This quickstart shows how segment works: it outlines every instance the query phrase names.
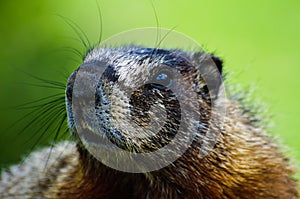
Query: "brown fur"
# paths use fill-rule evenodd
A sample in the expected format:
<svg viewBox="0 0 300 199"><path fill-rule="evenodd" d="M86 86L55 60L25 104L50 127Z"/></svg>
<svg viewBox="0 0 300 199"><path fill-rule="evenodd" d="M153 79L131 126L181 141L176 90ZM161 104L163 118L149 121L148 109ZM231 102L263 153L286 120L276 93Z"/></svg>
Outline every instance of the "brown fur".
<svg viewBox="0 0 300 199"><path fill-rule="evenodd" d="M81 162L75 170L70 173L70 178L58 186L55 184L55 191L49 191L55 194L48 198L92 198L201 198L224 199L235 198L248 199L263 198L270 199L274 198L290 199L299 197L298 193L296 180L291 177L294 173L294 168L291 167L289 161L284 155L280 153L277 145L271 142L270 138L264 134L262 129L251 126L247 119L247 115L242 114L241 110L237 110L238 104L234 101L228 101L228 115L226 119L226 125L221 138L215 147L214 151L202 159L198 159L197 143L193 144L186 153L171 166L146 174L132 174L116 171L100 164L96 160L89 156L84 149L79 148Z"/></svg>
<svg viewBox="0 0 300 199"><path fill-rule="evenodd" d="M222 125L210 108L210 100L204 97L199 100L201 112L200 122L208 126L219 135L216 143L206 156L201 155L205 150L202 142L207 142L197 134L192 144L183 155L167 167L147 173L128 173L115 170L106 166L93 157L86 149L78 137L72 116L72 110L70 105L72 100L72 91L75 75L73 74L70 79L67 89L67 105L69 113L69 125L76 141L76 145L72 142L67 145L58 145L53 148L46 167L35 163L45 162L49 149L33 153L24 163L3 174L0 181L0 194L1 198L47 198L65 199L70 198L77 199L84 198L89 199L116 198L158 198L171 199L187 198L210 199L229 199L233 198L248 199L271 199L275 198L288 199L299 198L299 192L297 182L293 177L295 173L295 169L276 143L266 132L263 126L252 122L251 117L243 108L239 101L232 99L225 100L226 114ZM138 74L132 74L126 67L129 62L133 68L145 63L160 63L165 57L155 58L145 61L141 54L128 53L131 49L124 48L114 49L103 49L99 48L92 51L85 59L85 63L95 63L100 60L110 63L112 67L120 65L124 71L120 74L128 73L124 78L129 78L130 83L135 83L130 77L142 77ZM144 105L139 103L142 91L135 92L137 112L137 121L145 122ZM183 59L178 59L180 68L191 82L203 81L191 70L182 70L187 69ZM210 55L200 53L196 54L186 54L197 64L198 60L206 60ZM181 52L176 50L168 53L173 56L172 61L181 56ZM221 71L221 62L216 57L212 57ZM123 114L122 107L116 106L116 114ZM116 79L113 75L105 77L109 80ZM206 94L204 88L199 88L203 95ZM131 47L140 53L139 47ZM143 100L147 104L147 95ZM111 90L107 84L105 89ZM143 144L147 146L147 139ZM144 149L136 147L139 151ZM120 54L125 57L120 59ZM24 171L24 176L19 174ZM120 100L118 97L113 100ZM147 68L146 64L142 67ZM19 191L15 192L16 187Z"/></svg>

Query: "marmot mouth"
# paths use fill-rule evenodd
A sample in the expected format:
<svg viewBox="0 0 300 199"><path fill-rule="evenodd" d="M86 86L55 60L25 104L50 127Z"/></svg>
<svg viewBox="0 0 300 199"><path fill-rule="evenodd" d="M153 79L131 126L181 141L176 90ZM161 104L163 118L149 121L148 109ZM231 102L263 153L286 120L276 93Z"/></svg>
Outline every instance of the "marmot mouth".
<svg viewBox="0 0 300 199"><path fill-rule="evenodd" d="M170 89L157 88L150 84L145 84L133 92L130 98L128 107L131 119L131 122L143 129L142 135L139 135L140 131L136 132L124 133L125 129L117 129L112 124L102 123L100 124L103 129L103 132L113 144L124 150L132 152L141 153L153 152L167 145L176 135L180 125L181 115L180 105L178 100L174 94ZM99 95L96 95L96 107L101 107L101 100L99 99ZM164 117L165 122L161 125L160 117ZM99 114L99 117L103 117L103 114ZM107 109L106 113L110 111ZM151 127L152 124L155 128ZM110 128L106 127L110 126Z"/></svg>

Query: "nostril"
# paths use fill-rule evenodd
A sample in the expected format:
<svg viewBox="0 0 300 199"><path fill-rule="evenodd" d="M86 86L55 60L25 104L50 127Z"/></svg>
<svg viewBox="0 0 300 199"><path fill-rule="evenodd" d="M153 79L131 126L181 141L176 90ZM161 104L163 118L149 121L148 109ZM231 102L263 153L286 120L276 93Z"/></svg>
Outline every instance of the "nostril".
<svg viewBox="0 0 300 199"><path fill-rule="evenodd" d="M67 86L66 89L66 97L69 102L72 102L72 96L73 88L77 72L77 70L73 72L70 76L68 80Z"/></svg>

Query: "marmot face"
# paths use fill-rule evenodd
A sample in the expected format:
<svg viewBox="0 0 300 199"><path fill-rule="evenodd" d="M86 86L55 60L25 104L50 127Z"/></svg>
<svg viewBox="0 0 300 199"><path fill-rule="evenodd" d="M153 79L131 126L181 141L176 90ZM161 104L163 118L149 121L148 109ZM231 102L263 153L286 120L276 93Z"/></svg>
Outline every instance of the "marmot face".
<svg viewBox="0 0 300 199"><path fill-rule="evenodd" d="M181 109L184 108L191 112L197 112L199 117L197 119L190 117L188 123L191 124L186 131L182 141L191 139L191 137L201 133L202 138L209 125L208 122L210 118L211 98L207 85L200 72L195 65L202 67L209 61L217 60L217 58L207 54L201 53L193 54L184 52L177 50L169 50L135 47L124 47L126 48L102 49L95 49L88 55L81 67L85 67L86 64L93 65L92 67L105 68L97 84L97 88L95 92L95 107L101 133L106 136L114 144L120 148L132 152L141 153L145 153L157 150L168 144L176 135L179 130L182 118ZM70 78L67 91L67 102L69 113L69 125L74 124L71 104L72 100L73 85L76 78L77 70ZM178 95L184 96L184 98L178 99ZM181 141L175 144L180 147ZM75 130L73 125L71 125L71 129ZM194 93L194 97L188 93ZM210 65L207 67L214 67L214 65ZM222 62L218 60L218 65Z"/></svg>
<svg viewBox="0 0 300 199"><path fill-rule="evenodd" d="M69 126L78 143L78 148L85 169L99 176L111 182L115 182L122 187L124 183L130 184L136 196L172 198L257 198L275 198L279 196L290 198L298 196L296 181L292 177L294 172L286 158L265 132L264 128L251 123L250 116L243 109L239 102L233 99L224 99L223 104L226 109L226 115L220 119L219 114L213 111L212 105L218 98L218 93L221 82L216 80L213 87L208 88L208 83L211 79L220 77L222 70L222 62L215 56L203 53L189 53L178 50L155 49L131 46L116 48L96 48L88 54L83 63L71 76L68 83L66 97L67 103ZM105 161L105 155L98 158L93 146L97 144L99 137L105 137L114 145L121 150L135 154L148 154L159 150L171 144L174 151L184 149L183 153L173 162L163 168L139 174L134 174L119 172L104 165L99 159ZM74 95L81 99L85 98L85 91L74 90L75 84L78 74L83 68L85 75L89 75L95 84L91 101L94 111L90 110L78 113L84 115L90 113L94 114L91 125L88 121L75 121ZM80 131L92 131L88 138L83 138L77 128L76 122L83 127ZM117 163L122 158L119 154L109 158L115 159ZM183 108L188 110L188 114L182 112ZM163 154L160 158L168 158ZM80 104L85 106L86 101ZM211 69L213 63L215 70ZM209 78L203 79L208 74ZM180 133L180 138L175 140ZM94 75L99 71L100 75ZM185 128L181 129L182 123ZM94 126L95 121L98 125Z"/></svg>

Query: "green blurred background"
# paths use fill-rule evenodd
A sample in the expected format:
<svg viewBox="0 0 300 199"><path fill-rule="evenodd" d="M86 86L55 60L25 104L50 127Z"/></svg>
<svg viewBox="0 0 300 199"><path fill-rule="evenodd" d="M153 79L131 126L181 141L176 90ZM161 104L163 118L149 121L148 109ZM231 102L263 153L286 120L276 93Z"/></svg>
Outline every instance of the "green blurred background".
<svg viewBox="0 0 300 199"><path fill-rule="evenodd" d="M161 27L172 28L193 38L209 52L214 52L224 60L225 71L230 72L232 81L246 88L250 85L255 88L254 96L267 104L272 114L272 134L278 136L280 141L287 145L289 153L299 165L300 159L300 117L300 91L300 1L293 0L281 1L277 0L227 1L196 0L192 1L172 0L154 1ZM72 53L65 51L65 47L72 47L83 50L74 32L58 15L70 18L75 22L85 31L92 42L96 42L99 34L99 16L95 0L54 0L8 1L0 0L0 7L0 111L0 166L18 162L24 154L28 153L33 143L28 140L29 134L18 134L22 125L6 130L7 126L25 113L6 108L14 105L26 102L55 93L55 90L24 86L21 82L37 82L21 71L45 78L65 82L67 77L80 63L80 59ZM131 0L127 1L119 0L100 0L103 19L103 39L107 38L112 35L128 29L145 27L156 26L155 14L149 0ZM39 144L47 145L50 141L44 140ZM47 137L51 141L51 134Z"/></svg>

